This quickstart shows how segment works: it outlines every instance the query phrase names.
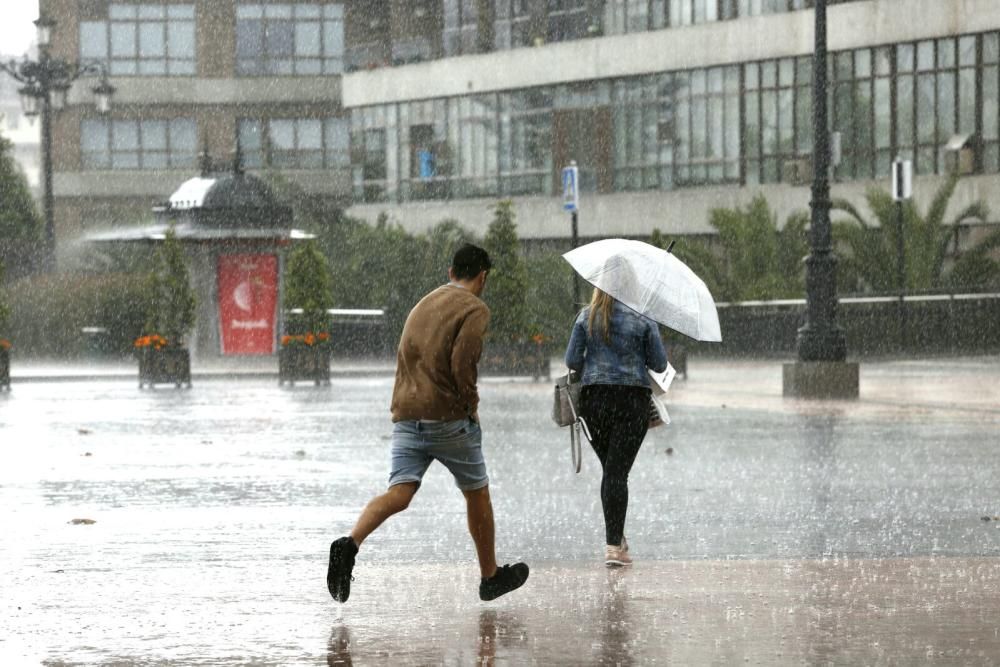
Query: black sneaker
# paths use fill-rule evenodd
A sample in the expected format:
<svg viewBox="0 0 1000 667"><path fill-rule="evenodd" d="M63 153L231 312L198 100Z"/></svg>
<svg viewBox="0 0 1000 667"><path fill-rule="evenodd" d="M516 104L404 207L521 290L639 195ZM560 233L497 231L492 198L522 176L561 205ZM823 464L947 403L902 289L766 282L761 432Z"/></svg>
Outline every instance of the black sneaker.
<svg viewBox="0 0 1000 667"><path fill-rule="evenodd" d="M517 563L512 565L508 564L499 568L493 577L481 580L479 594L481 600L488 601L495 599L520 587L525 583L529 575L529 567L524 563Z"/></svg>
<svg viewBox="0 0 1000 667"><path fill-rule="evenodd" d="M358 547L350 537L346 536L331 542L327 579L328 590L334 599L342 603L348 600L350 593L350 585L353 580L352 573L355 562L355 557L358 552Z"/></svg>

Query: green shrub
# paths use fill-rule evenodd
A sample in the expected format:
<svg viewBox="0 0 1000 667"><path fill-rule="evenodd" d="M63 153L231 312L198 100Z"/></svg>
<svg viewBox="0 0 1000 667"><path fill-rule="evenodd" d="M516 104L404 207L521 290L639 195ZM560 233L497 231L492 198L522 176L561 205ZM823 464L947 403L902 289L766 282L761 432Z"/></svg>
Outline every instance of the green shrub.
<svg viewBox="0 0 1000 667"><path fill-rule="evenodd" d="M10 287L10 304L9 337L16 346L20 356L73 359L88 351L89 342L83 338L82 329L91 326L102 327L108 330L101 343L101 351L125 356L131 352L134 339L142 332L146 304L143 277L130 274L52 274L23 279Z"/></svg>
<svg viewBox="0 0 1000 667"><path fill-rule="evenodd" d="M304 332L328 332L330 323L328 309L333 308L333 298L331 278L328 260L319 249L315 241L311 240L297 246L290 254L285 277L284 310L301 309L303 313L296 319L304 328Z"/></svg>
<svg viewBox="0 0 1000 667"><path fill-rule="evenodd" d="M496 340L506 342L526 340L533 333L528 330L528 315L526 303L527 275L517 235L513 203L509 200L502 200L494 207L494 220L490 223L483 245L490 256L492 265L484 297L491 310L490 337Z"/></svg>
<svg viewBox="0 0 1000 667"><path fill-rule="evenodd" d="M9 317L9 307L6 302L4 284L4 266L1 260L0 262L0 337L2 337L6 329Z"/></svg>
<svg viewBox="0 0 1000 667"><path fill-rule="evenodd" d="M196 300L190 282L183 250L172 227L167 233L163 244L158 248L154 260L154 267L146 280L146 313L144 333L164 336L171 345L183 345L184 337L194 328Z"/></svg>

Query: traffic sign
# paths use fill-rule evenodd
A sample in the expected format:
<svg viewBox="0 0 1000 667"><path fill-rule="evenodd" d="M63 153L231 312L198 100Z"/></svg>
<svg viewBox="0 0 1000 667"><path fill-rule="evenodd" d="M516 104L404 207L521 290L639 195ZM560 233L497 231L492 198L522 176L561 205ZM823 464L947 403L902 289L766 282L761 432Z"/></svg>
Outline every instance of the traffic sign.
<svg viewBox="0 0 1000 667"><path fill-rule="evenodd" d="M892 164L892 196L894 201L901 201L910 199L912 195L912 165L911 161L897 158Z"/></svg>
<svg viewBox="0 0 1000 667"><path fill-rule="evenodd" d="M565 211L575 212L579 210L578 168L574 160L570 166L563 168L562 173L563 201L563 207Z"/></svg>

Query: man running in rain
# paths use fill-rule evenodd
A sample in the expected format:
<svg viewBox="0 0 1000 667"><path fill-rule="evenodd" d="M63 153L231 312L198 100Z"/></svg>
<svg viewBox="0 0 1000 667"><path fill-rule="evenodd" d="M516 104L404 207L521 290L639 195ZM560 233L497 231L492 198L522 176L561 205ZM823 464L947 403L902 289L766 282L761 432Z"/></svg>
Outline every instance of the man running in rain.
<svg viewBox="0 0 1000 667"><path fill-rule="evenodd" d="M482 436L478 415L477 368L490 311L480 298L492 263L484 249L466 244L455 253L449 272L450 282L426 295L409 313L400 339L391 408L393 427L389 490L368 502L350 533L331 543L327 580L328 588L335 601L346 602L349 597L353 566L360 546L386 519L408 507L432 461L437 460L448 468L465 497L469 530L476 548L482 578L478 592L482 600L492 600L522 586L530 573L525 563L497 566L494 545L494 522L486 468L481 449Z"/></svg>

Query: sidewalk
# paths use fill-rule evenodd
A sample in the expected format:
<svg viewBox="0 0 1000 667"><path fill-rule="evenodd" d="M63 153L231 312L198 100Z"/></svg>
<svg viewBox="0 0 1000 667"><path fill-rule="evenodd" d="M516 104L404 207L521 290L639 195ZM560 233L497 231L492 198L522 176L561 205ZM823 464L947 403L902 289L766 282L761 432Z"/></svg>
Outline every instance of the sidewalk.
<svg viewBox="0 0 1000 667"><path fill-rule="evenodd" d="M74 382L112 380L138 380L137 363L129 360L61 361L15 360L11 369L11 383L32 382ZM235 378L250 379L273 378L278 379L278 357L267 356L263 357L249 357L219 358L207 361L192 360L192 379L226 379ZM331 364L331 377L366 377L392 375L395 369L394 360L368 359L351 359L347 360L334 360Z"/></svg>
<svg viewBox="0 0 1000 667"><path fill-rule="evenodd" d="M623 572L604 568L599 463L586 449L581 474L572 472L567 432L551 423L551 382L484 377L481 413L500 561L525 560L533 570L526 587L490 604L476 598L478 572L460 493L442 466L432 466L412 506L363 544L346 605L332 602L323 584L329 542L348 529L370 496L385 488L390 428L391 364L346 363L329 387L280 387L267 365L204 368L191 390L138 391L133 366L22 366L10 393L0 394L0 527L0 664L327 665L603 665L1000 664L1000 483L1000 359L976 358L863 362L859 400L809 402L781 397L781 362L691 359L688 380L676 380L668 396L672 425L650 431L632 469L627 532L636 564Z"/></svg>
<svg viewBox="0 0 1000 667"><path fill-rule="evenodd" d="M910 360L873 360L860 362L860 397L855 401L819 401L803 399L787 399L782 396L782 359L756 360L707 358L692 358L689 362L689 379L675 379L668 399L674 404L787 411L848 410L876 414L886 414L901 411L948 411L965 414L993 414L1000 411L1000 356L986 357L938 357ZM130 361L57 362L15 360L11 370L13 383L137 379L137 366ZM193 379L248 379L277 378L277 357L238 357L192 362ZM393 376L395 369L394 359L334 359L331 364L331 376L344 378ZM561 358L553 358L551 364L553 377L565 372ZM530 381L525 378L484 377L483 382Z"/></svg>

